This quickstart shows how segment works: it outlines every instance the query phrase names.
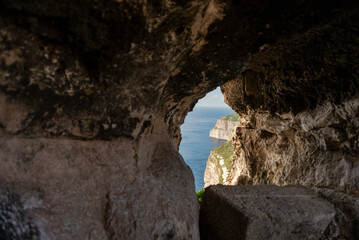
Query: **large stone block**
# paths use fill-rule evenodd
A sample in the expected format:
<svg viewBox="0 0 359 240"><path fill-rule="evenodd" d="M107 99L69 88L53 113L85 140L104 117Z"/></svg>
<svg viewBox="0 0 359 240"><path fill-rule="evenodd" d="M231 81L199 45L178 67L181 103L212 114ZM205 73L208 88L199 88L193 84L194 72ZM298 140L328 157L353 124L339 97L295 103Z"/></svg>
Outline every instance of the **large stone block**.
<svg viewBox="0 0 359 240"><path fill-rule="evenodd" d="M254 239L252 240L269 239L277 240L284 239L334 239L331 237L336 237L336 239L342 239L339 224L341 216L331 203L320 197L313 191L304 187L298 186L290 186L280 187L272 185L244 186L228 186L214 185L207 188L204 194L203 202L200 212L200 230L202 239L214 239L218 240L225 239Z"/></svg>
<svg viewBox="0 0 359 240"><path fill-rule="evenodd" d="M42 138L34 139L0 136L0 240L31 239L86 239L93 240L112 239L116 240L125 239L199 239L198 224L197 200L195 196L193 175L173 147L169 143L165 149L153 146L155 138L147 145L143 144L135 157L136 146L131 140L121 139L112 142L100 140L86 141L67 139L54 139ZM159 146L165 145L162 141Z"/></svg>

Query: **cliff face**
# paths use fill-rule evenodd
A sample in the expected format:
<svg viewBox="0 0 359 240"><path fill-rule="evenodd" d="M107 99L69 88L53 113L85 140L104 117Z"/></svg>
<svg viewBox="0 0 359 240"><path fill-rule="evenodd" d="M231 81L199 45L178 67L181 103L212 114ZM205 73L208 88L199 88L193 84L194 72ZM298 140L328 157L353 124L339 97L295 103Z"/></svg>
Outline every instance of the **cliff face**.
<svg viewBox="0 0 359 240"><path fill-rule="evenodd" d="M229 140L231 139L235 129L239 122L235 121L220 119L218 119L215 126L210 132L210 137L225 140Z"/></svg>
<svg viewBox="0 0 359 240"><path fill-rule="evenodd" d="M221 184L228 184L229 176L232 166L232 157L233 153L231 140L236 128L239 123L237 114L233 114L221 118L217 120L215 127L210 131L210 137L226 140L230 140L225 143L210 152L209 158L208 158L204 175L204 187L220 183Z"/></svg>
<svg viewBox="0 0 359 240"><path fill-rule="evenodd" d="M204 175L204 180L205 184L204 187L207 187L211 185L219 184L220 182L220 176L222 176L222 172L218 165L218 160L211 152L208 158Z"/></svg>
<svg viewBox="0 0 359 240"><path fill-rule="evenodd" d="M216 148L211 151L209 157L207 161L206 167L204 175L204 180L205 184L204 187L220 183L221 184L229 184L229 175L232 168L233 156L232 141L227 141L227 142Z"/></svg>
<svg viewBox="0 0 359 240"><path fill-rule="evenodd" d="M279 1L268 0L234 1L200 0L183 1L171 0L159 1L83 0L77 1L33 0L0 0L0 238L9 239L198 239L198 206L194 191L193 175L178 153L178 146L181 138L180 127L186 115L200 98L221 84L228 103L238 113L248 116L250 123L235 143L241 143L246 156L241 164L247 164L248 177L241 182L292 182L321 187L322 193L353 217L357 208L357 121L356 109L358 82L358 11L355 1ZM321 126L311 127L292 124L288 131L255 133L262 130L255 125L265 116L276 117L290 111L295 122L303 115L310 119L312 111L319 111L316 116L326 116L319 106L332 106L333 119ZM250 143L259 136L265 137L257 143L267 145L266 152L243 145L239 138L250 139L243 143ZM279 149L283 154L278 166L267 159ZM286 164L287 172L279 172L280 164ZM267 146L277 139L279 144Z"/></svg>

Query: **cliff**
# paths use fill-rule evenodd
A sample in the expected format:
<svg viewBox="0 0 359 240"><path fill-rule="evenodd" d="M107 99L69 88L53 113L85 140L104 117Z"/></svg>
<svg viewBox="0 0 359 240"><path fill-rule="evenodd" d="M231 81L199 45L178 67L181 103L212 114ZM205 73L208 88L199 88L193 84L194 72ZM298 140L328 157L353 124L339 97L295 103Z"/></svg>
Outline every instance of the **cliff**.
<svg viewBox="0 0 359 240"><path fill-rule="evenodd" d="M232 142L231 140L212 150L208 159L205 171L204 176L205 187L216 184L228 184L229 180L229 175L232 169L233 155Z"/></svg>
<svg viewBox="0 0 359 240"><path fill-rule="evenodd" d="M229 115L217 120L215 127L211 130L209 135L210 137L225 140L229 140L231 139L235 129L238 124L238 114L231 114L233 115Z"/></svg>

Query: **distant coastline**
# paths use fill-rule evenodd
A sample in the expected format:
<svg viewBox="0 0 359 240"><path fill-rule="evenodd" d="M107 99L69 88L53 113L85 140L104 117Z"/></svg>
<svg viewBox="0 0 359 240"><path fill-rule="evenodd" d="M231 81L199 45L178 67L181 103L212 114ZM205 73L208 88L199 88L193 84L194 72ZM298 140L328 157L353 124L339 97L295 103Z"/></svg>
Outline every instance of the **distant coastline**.
<svg viewBox="0 0 359 240"><path fill-rule="evenodd" d="M232 136L236 128L239 124L239 114L232 114L222 117L217 120L215 127L210 131L210 137L226 140L226 142L220 146L212 150L209 157L207 161L204 177L205 187L210 185L221 184L227 184L230 171L231 171L232 165L233 150L232 145Z"/></svg>
<svg viewBox="0 0 359 240"><path fill-rule="evenodd" d="M195 180L195 186L197 191L204 187L204 173L206 166L207 160L212 150L226 142L225 140L210 138L209 135L210 130L214 127L218 119L224 116L235 113L231 108L218 107L196 106L193 111L188 113L184 123L181 127L182 142L181 140L179 151L186 163L192 170Z"/></svg>

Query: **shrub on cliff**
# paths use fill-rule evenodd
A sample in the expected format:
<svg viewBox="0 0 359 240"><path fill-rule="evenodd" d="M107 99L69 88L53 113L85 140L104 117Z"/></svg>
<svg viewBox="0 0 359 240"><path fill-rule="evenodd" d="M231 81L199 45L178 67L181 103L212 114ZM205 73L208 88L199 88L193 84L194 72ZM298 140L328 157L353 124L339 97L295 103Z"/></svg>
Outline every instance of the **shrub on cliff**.
<svg viewBox="0 0 359 240"><path fill-rule="evenodd" d="M202 198L205 191L205 188L201 188L203 189L199 190L196 192L198 200L201 205L202 202Z"/></svg>

